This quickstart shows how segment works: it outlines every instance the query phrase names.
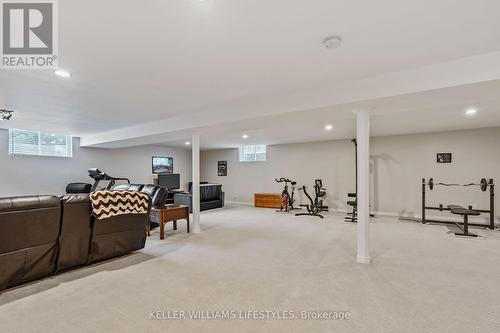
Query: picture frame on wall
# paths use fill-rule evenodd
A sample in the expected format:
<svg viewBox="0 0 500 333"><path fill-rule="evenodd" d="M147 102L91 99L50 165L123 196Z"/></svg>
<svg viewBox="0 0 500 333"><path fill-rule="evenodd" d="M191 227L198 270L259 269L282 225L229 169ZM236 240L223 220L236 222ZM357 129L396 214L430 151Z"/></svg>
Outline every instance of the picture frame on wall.
<svg viewBox="0 0 500 333"><path fill-rule="evenodd" d="M437 153L437 157L436 159L437 163L441 164L442 163L452 163L452 153Z"/></svg>
<svg viewBox="0 0 500 333"><path fill-rule="evenodd" d="M174 158L170 157L152 156L152 173L155 174L165 174L163 173L172 174L173 172L173 159Z"/></svg>
<svg viewBox="0 0 500 333"><path fill-rule="evenodd" d="M227 176L227 161L218 161L218 166L217 168L218 172L218 176Z"/></svg>

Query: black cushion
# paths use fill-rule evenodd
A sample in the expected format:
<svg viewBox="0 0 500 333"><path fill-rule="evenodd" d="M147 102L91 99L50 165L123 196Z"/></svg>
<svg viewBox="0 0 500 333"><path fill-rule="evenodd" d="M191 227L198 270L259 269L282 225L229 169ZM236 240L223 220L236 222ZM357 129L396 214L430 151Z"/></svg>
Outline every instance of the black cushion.
<svg viewBox="0 0 500 333"><path fill-rule="evenodd" d="M132 184L130 185L128 190L131 191L141 191L144 185L140 184Z"/></svg>
<svg viewBox="0 0 500 333"><path fill-rule="evenodd" d="M163 206L166 204L168 197L168 191L166 188L159 186L157 190L152 198L152 205L156 207Z"/></svg>
<svg viewBox="0 0 500 333"><path fill-rule="evenodd" d="M141 192L149 195L152 199L152 203L153 207L164 206L167 200L167 198L168 190L165 188L160 186L148 184L149 185L144 185L142 189L141 188Z"/></svg>
<svg viewBox="0 0 500 333"><path fill-rule="evenodd" d="M480 212L473 210L471 210L463 208L455 208L451 210L452 215L453 214L460 215L470 215L477 216L481 214Z"/></svg>
<svg viewBox="0 0 500 333"><path fill-rule="evenodd" d="M149 185L144 185L140 191L141 192L147 194L151 197L153 197L156 192L157 191L159 187L155 185L147 184Z"/></svg>
<svg viewBox="0 0 500 333"><path fill-rule="evenodd" d="M142 185L144 184L121 184L113 187L113 190L124 191L139 191L146 194L151 197L153 206L156 207L165 205L168 195L168 190L161 186L150 184Z"/></svg>
<svg viewBox="0 0 500 333"><path fill-rule="evenodd" d="M192 182L189 182L188 185L188 192L191 193L192 193ZM205 181L201 181L200 184L200 185L207 184L209 183Z"/></svg>
<svg viewBox="0 0 500 333"><path fill-rule="evenodd" d="M200 186L200 201L204 202L207 201L217 200L220 199L221 192L222 190L222 185L216 184L204 184Z"/></svg>
<svg viewBox="0 0 500 333"><path fill-rule="evenodd" d="M70 194L89 193L90 193L92 186L91 184L87 183L81 183L77 182L75 183L71 183L67 185L66 189L66 193Z"/></svg>
<svg viewBox="0 0 500 333"><path fill-rule="evenodd" d="M121 185L117 185L113 187L113 190L121 191L125 191L129 190L130 186L130 184L119 184Z"/></svg>

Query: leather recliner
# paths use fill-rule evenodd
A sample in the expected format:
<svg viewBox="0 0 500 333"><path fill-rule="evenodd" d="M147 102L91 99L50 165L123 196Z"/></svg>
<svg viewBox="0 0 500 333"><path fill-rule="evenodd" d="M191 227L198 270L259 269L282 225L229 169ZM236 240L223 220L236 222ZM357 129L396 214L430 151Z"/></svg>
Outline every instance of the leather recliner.
<svg viewBox="0 0 500 333"><path fill-rule="evenodd" d="M151 197L153 206L157 207L160 206L164 206L167 200L168 194L168 190L161 186L150 184L120 184L113 187L112 190L125 191L125 190L132 191L139 191L143 193L147 194ZM66 188L66 194L87 194L91 192L92 185L87 183L69 183Z"/></svg>
<svg viewBox="0 0 500 333"><path fill-rule="evenodd" d="M114 187L113 186L113 190L124 191L139 191L143 193L148 194L151 198L153 207L157 207L164 206L167 200L168 193L167 189L161 186L149 184L144 185L142 184L121 184Z"/></svg>
<svg viewBox="0 0 500 333"><path fill-rule="evenodd" d="M84 265L87 263L92 230L91 210L91 206L88 194L77 194L73 195L64 195L61 199L63 210L60 241L60 252L58 260L58 271L63 271L75 267Z"/></svg>
<svg viewBox="0 0 500 333"><path fill-rule="evenodd" d="M100 221L95 221L91 214L89 194L71 194L60 198L53 196L35 196L0 198L0 291L49 276L58 272L123 255L143 248L146 240L146 227L148 222L151 205L149 200L148 212L143 214L123 214Z"/></svg>
<svg viewBox="0 0 500 333"><path fill-rule="evenodd" d="M62 209L59 198L47 195L48 196L30 196L7 198L0 198L0 291L12 287L39 279L54 273L56 268L58 249L58 241Z"/></svg>

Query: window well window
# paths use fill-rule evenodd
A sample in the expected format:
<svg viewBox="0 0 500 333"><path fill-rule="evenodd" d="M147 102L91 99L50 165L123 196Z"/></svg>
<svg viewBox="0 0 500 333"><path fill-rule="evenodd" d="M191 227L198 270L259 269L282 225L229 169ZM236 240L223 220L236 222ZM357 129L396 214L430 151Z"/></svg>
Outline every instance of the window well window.
<svg viewBox="0 0 500 333"><path fill-rule="evenodd" d="M267 156L266 155L266 145L244 145L239 147L239 161L242 162L266 161Z"/></svg>
<svg viewBox="0 0 500 333"><path fill-rule="evenodd" d="M31 155L42 156L65 157L72 157L72 136L60 134L47 133L43 132L18 129L9 129L9 154Z"/></svg>

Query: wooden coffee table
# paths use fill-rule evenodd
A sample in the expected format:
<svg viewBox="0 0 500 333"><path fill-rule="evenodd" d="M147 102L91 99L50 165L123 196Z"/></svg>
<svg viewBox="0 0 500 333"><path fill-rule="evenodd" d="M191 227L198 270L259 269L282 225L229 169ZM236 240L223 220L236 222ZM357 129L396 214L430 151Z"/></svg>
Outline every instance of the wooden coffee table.
<svg viewBox="0 0 500 333"><path fill-rule="evenodd" d="M185 205L179 205L174 204L161 207L153 207L151 210L151 220L159 223L160 227L160 239L165 239L165 224L169 222L173 222L173 229L177 231L177 220L184 219L187 221L187 232L190 233L189 218L189 206ZM150 231L148 226L148 236L150 236Z"/></svg>

